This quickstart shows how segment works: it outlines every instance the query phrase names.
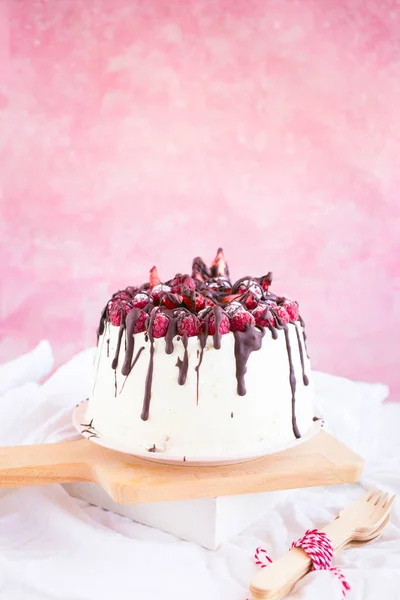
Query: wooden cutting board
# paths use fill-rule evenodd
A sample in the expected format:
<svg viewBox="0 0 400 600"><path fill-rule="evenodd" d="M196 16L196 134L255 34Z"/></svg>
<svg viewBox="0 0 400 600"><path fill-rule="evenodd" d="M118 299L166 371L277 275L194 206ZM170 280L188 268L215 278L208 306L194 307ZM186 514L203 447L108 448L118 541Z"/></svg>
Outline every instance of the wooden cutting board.
<svg viewBox="0 0 400 600"><path fill-rule="evenodd" d="M52 444L0 448L0 487L11 487L85 481L100 484L114 501L122 504L159 502L252 493L353 482L360 478L364 464L360 457L323 430L311 439L293 448L258 459L234 465L214 466L203 467L162 465L104 448L84 438L76 440Z"/></svg>
<svg viewBox="0 0 400 600"><path fill-rule="evenodd" d="M163 502L169 500L182 500L271 491L357 481L362 473L364 462L360 457L326 432L322 431L310 439L296 447L240 464L208 467L162 465L104 448L84 438L74 441L28 446L0 447L0 487L11 487L82 481L100 484L114 501L124 504L132 504L142 502Z"/></svg>

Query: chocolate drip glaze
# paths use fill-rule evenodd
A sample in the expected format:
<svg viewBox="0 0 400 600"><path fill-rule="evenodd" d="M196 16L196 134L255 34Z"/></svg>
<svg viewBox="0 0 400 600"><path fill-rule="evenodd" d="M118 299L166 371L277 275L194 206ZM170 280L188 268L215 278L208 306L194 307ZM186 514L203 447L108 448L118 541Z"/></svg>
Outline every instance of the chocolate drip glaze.
<svg viewBox="0 0 400 600"><path fill-rule="evenodd" d="M305 323L302 317L299 315L298 319L302 327L303 331L303 337L304 345L306 352L307 358L310 358L308 352L306 340L307 340L307 336L305 330Z"/></svg>
<svg viewBox="0 0 400 600"><path fill-rule="evenodd" d="M250 325L248 326L244 332L234 331L235 345L235 349L237 388L237 392L239 396L244 396L246 393L245 380L244 378L247 370L247 362L251 352L260 350L265 330L261 330Z"/></svg>
<svg viewBox="0 0 400 600"><path fill-rule="evenodd" d="M165 350L167 354L172 354L174 350L173 339L177 332L177 325L178 319L179 318L172 315L170 316L169 317L169 323L167 332L165 337L165 341L166 345Z"/></svg>
<svg viewBox="0 0 400 600"><path fill-rule="evenodd" d="M137 321L140 316L140 309L136 308L132 308L132 310L128 314L126 318L126 348L124 362L121 371L124 376L127 376L130 372L135 343L134 332Z"/></svg>
<svg viewBox="0 0 400 600"><path fill-rule="evenodd" d="M291 345L290 343L288 325L283 325L284 332L289 363L289 377L292 394L292 424L293 432L296 438L300 438L301 436L297 425L295 411L295 399L296 385L296 381L291 351Z"/></svg>
<svg viewBox="0 0 400 600"><path fill-rule="evenodd" d="M104 332L105 324L107 313L107 305L108 307L107 303L106 305L103 309L101 315L98 328L97 331L97 344L99 340L99 338Z"/></svg>
<svg viewBox="0 0 400 600"><path fill-rule="evenodd" d="M145 348L143 345L142 347L140 347L130 367L130 369L127 375L126 376L120 391L120 393L123 391L126 381L129 375L132 371L138 360L142 352Z"/></svg>
<svg viewBox="0 0 400 600"><path fill-rule="evenodd" d="M109 351L110 339L108 338L106 342L107 346L107 357L109 357Z"/></svg>
<svg viewBox="0 0 400 600"><path fill-rule="evenodd" d="M118 365L118 361L120 350L122 338L123 333L125 329L125 320L121 314L121 323L119 329L117 345L115 354L114 358L112 362L112 369L116 370L116 369Z"/></svg>
<svg viewBox="0 0 400 600"><path fill-rule="evenodd" d="M182 341L184 348L184 354L183 361L178 357L176 365L179 369L178 384L180 385L184 385L186 381L187 377L188 367L189 362L188 359L188 353L187 349L188 343L188 338L186 334L182 337Z"/></svg>
<svg viewBox="0 0 400 600"><path fill-rule="evenodd" d="M115 389L114 392L115 398L117 395L117 374L115 369L114 371L114 385Z"/></svg>
<svg viewBox="0 0 400 600"><path fill-rule="evenodd" d="M221 335L219 330L222 319L222 308L218 305L213 305L212 309L214 316L214 322L215 332L213 336L213 344L215 349L220 349L221 347Z"/></svg>
<svg viewBox="0 0 400 600"><path fill-rule="evenodd" d="M296 331L296 332L298 343L300 358L302 369L303 382L305 386L309 385L309 380L305 372L304 360L303 349L301 342L300 335L298 328L296 324L294 324Z"/></svg>
<svg viewBox="0 0 400 600"><path fill-rule="evenodd" d="M204 353L204 349L207 341L208 333L208 319L205 322L205 331L200 333L199 332L199 336L200 348L201 348L199 356L199 361L195 369L197 378L196 385L196 403L198 406L199 400L199 377L200 367L202 363Z"/></svg>
<svg viewBox="0 0 400 600"><path fill-rule="evenodd" d="M147 422L149 415L149 411L150 405L152 384L154 364L154 349L153 326L154 320L156 315L154 313L150 318L149 322L148 333L149 338L150 342L150 357L147 375L145 385L145 391L142 410L141 419Z"/></svg>

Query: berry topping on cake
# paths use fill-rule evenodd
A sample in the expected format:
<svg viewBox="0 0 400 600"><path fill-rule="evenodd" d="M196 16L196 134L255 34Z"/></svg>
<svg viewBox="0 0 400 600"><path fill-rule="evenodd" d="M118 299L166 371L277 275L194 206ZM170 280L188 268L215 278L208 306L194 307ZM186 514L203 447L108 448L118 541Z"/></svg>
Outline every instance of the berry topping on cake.
<svg viewBox="0 0 400 600"><path fill-rule="evenodd" d="M156 312L153 322L152 331L152 336L155 338L160 338L165 336L167 332L169 324L169 318L158 309L154 309Z"/></svg>
<svg viewBox="0 0 400 600"><path fill-rule="evenodd" d="M178 324L178 331L179 335L183 336L185 335L189 337L196 336L200 333L201 329L201 323L198 317L194 315L188 314L182 318L181 318Z"/></svg>
<svg viewBox="0 0 400 600"><path fill-rule="evenodd" d="M272 281L272 271L260 277L244 276L234 283L230 280L228 267L222 248L219 248L213 261L209 267L199 256L193 260L191 274L178 273L171 279L162 282L155 265L151 268L149 280L139 287L131 286L114 294L103 314L113 325L119 326L124 323L124 318L132 308L141 309L146 316L138 322L141 332L145 321L149 327L148 319L153 307L157 308L156 316L153 320L153 338L166 336L168 340L167 345L171 349L172 340L175 335L186 335L190 337L205 331L210 335L226 334L230 331L245 331L251 325L265 328L269 326L274 336L273 328L282 326L299 319L299 310L296 302L269 292ZM219 332L215 332L215 314L220 318Z"/></svg>

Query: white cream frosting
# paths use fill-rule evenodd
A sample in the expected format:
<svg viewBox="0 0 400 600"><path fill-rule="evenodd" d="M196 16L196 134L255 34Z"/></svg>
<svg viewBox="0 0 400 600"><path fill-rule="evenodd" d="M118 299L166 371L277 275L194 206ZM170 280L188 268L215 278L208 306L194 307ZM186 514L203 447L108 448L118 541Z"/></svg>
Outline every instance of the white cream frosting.
<svg viewBox="0 0 400 600"><path fill-rule="evenodd" d="M184 351L182 340L174 337L174 352L166 355L164 338L154 339L154 364L148 420L141 419L150 357L151 342L147 341L144 333L135 335L134 360L139 350L143 348L135 365L126 378L121 372L125 354L125 334L124 330L116 371L111 366L116 352L119 328L107 323L99 341L95 364L94 388L88 404L86 419L92 420L95 431L111 445L121 447L132 453L141 453L155 447L157 452L163 452L165 456L185 456L188 460L200 457L233 457L245 453L261 454L283 446L295 440L292 424L292 393L289 378L289 363L284 331L278 331L278 337L275 341L268 330L263 337L261 349L250 354L245 379L247 394L238 396L237 389L234 333L222 335L221 350L214 349L212 336L208 337L199 371L199 390L197 395L197 367L201 350L199 339L195 337L188 338L188 358L189 362L186 384L178 385L178 357L183 361ZM304 345L301 324L288 324L294 373L296 378L295 415L301 435L308 433L313 424L313 401L314 395L309 362ZM299 330L305 365L305 372L310 380L309 386L304 386L296 326Z"/></svg>

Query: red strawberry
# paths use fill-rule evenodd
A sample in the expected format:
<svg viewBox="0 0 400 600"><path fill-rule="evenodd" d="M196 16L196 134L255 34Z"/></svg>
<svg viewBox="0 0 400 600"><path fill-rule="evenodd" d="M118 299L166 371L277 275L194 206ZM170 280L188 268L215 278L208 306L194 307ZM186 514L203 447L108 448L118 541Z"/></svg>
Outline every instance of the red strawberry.
<svg viewBox="0 0 400 600"><path fill-rule="evenodd" d="M215 335L215 317L212 312L210 317L202 320L202 331L206 331L206 320L208 320L208 335ZM229 333L230 329L230 323L229 319L225 313L222 313L221 321L219 327L219 333L222 335Z"/></svg>
<svg viewBox="0 0 400 600"><path fill-rule="evenodd" d="M244 303L247 309L251 310L256 308L258 303L258 301L254 295L250 292L248 292L245 297L244 299Z"/></svg>
<svg viewBox="0 0 400 600"><path fill-rule="evenodd" d="M220 301L225 304L227 304L233 302L239 298L241 294L232 294L230 295L229 295L221 297Z"/></svg>
<svg viewBox="0 0 400 600"><path fill-rule="evenodd" d="M198 312L204 308L206 303L206 299L203 295L199 294L196 294L195 297L195 306L196 312Z"/></svg>
<svg viewBox="0 0 400 600"><path fill-rule="evenodd" d="M161 299L161 303L169 309L173 309L178 307L182 305L183 301L182 295L178 294L168 293L164 295L163 295Z"/></svg>
<svg viewBox="0 0 400 600"><path fill-rule="evenodd" d="M224 277L229 278L229 271L228 266L226 262L222 248L218 248L217 253L211 266L211 277L226 276Z"/></svg>
<svg viewBox="0 0 400 600"><path fill-rule="evenodd" d="M295 321L298 319L299 315L299 309L297 303L293 301L285 301L284 305L283 305L287 312L291 321Z"/></svg>
<svg viewBox="0 0 400 600"><path fill-rule="evenodd" d="M152 289L156 286L160 284L161 282L160 278L159 278L156 266L153 266L151 270L150 271L150 289Z"/></svg>
<svg viewBox="0 0 400 600"><path fill-rule="evenodd" d="M273 327L275 323L273 316L269 312L265 312L271 307L266 303L260 303L255 309L252 313L255 319L257 325L264 327L268 327L270 323Z"/></svg>
<svg viewBox="0 0 400 600"><path fill-rule="evenodd" d="M160 311L158 311L153 321L152 334L154 338L159 338L165 336L167 332L169 323L169 318L164 314Z"/></svg>
<svg viewBox="0 0 400 600"><path fill-rule="evenodd" d="M112 325L119 326L121 325L122 315L126 316L132 308L130 304L124 300L114 299L109 302L107 310L109 320Z"/></svg>
<svg viewBox="0 0 400 600"><path fill-rule="evenodd" d="M143 308L148 304L150 299L148 295L146 293L140 292L138 292L131 301L132 306L136 308Z"/></svg>
<svg viewBox="0 0 400 600"><path fill-rule="evenodd" d="M190 314L183 317L180 321L178 325L178 333L182 336L186 334L189 337L195 336L199 334L201 330L201 323L199 319L195 316Z"/></svg>
<svg viewBox="0 0 400 600"><path fill-rule="evenodd" d="M153 288L151 292L151 296L153 300L155 305L159 305L161 296L167 293L171 292L171 287L167 285L163 284L160 283Z"/></svg>
<svg viewBox="0 0 400 600"><path fill-rule="evenodd" d="M273 308L273 312L280 320L283 324L285 324L289 323L290 318L288 313L284 307L282 306L274 306Z"/></svg>
<svg viewBox="0 0 400 600"><path fill-rule="evenodd" d="M197 313L206 307L215 305L214 304L214 302L209 298L199 293L195 293L195 309Z"/></svg>
<svg viewBox="0 0 400 600"><path fill-rule="evenodd" d="M242 310L237 310L233 315L231 319L231 327L232 331L239 331L244 332L249 325L255 326L255 320L253 315L243 308Z"/></svg>
<svg viewBox="0 0 400 600"><path fill-rule="evenodd" d="M268 272L268 274L262 277L258 280L261 286L264 291L268 290L272 282L273 276L272 272Z"/></svg>

